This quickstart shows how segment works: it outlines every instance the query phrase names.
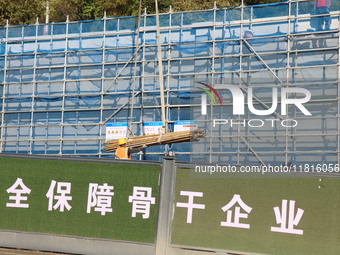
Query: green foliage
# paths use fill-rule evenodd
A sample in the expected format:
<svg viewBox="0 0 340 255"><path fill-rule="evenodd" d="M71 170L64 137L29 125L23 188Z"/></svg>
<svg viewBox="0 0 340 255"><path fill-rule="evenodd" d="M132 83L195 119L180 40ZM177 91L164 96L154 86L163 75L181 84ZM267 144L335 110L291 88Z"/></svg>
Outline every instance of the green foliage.
<svg viewBox="0 0 340 255"><path fill-rule="evenodd" d="M98 17L99 7L95 2L94 0L84 0L82 6L80 15L80 19L84 20L85 19L94 19Z"/></svg>
<svg viewBox="0 0 340 255"><path fill-rule="evenodd" d="M10 24L34 24L37 17L43 18L45 14L45 1L43 0L0 0L0 25L5 25L7 19Z"/></svg>
<svg viewBox="0 0 340 255"><path fill-rule="evenodd" d="M61 22L66 20L67 16L69 16L70 20L77 20L80 18L81 8L83 1L81 0L52 0L50 3L50 15L51 21L57 22Z"/></svg>
<svg viewBox="0 0 340 255"><path fill-rule="evenodd" d="M70 21L79 20L85 20L102 18L105 11L108 16L120 17L125 16L138 15L139 12L140 0L48 0L50 7L50 22L65 22L68 15ZM46 0L0 0L0 25L4 25L7 18L12 25L19 24L33 24L38 16L41 23L45 20L45 16ZM211 9L214 5L214 0L158 0L158 7L160 13L168 12L171 5L174 11L185 11L205 9ZM155 0L141 0L141 9L142 13L146 7L148 13L155 13ZM226 7L239 6L242 0L216 0L217 7ZM249 5L274 2L278 2L278 0L244 0L245 5Z"/></svg>

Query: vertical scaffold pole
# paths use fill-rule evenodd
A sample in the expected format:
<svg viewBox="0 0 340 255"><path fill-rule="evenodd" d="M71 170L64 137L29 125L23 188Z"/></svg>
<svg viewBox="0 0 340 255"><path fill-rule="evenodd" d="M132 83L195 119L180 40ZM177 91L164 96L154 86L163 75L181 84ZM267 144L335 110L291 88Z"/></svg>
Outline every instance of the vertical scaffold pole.
<svg viewBox="0 0 340 255"><path fill-rule="evenodd" d="M239 51L239 75L238 86L241 87L242 85L242 81L243 75L242 76L243 69L242 71L243 58L242 60L243 54L243 32L244 12L244 1L242 0L241 3L241 13L239 41L240 50ZM240 151L241 141L241 134L240 125L238 125L237 130L237 164L240 164L240 155L241 149ZM238 120L240 120L240 114L238 117Z"/></svg>
<svg viewBox="0 0 340 255"><path fill-rule="evenodd" d="M280 84L284 86L289 86L290 81L290 74L292 73L290 67L290 60L291 54L290 56L291 47L291 43L292 37L291 32L291 22L292 8L292 4L291 0L289 0L288 3L288 22L287 41L287 49L286 78L286 84ZM292 143L295 143L295 139L289 138L289 131L287 126L285 129L285 146L284 153L285 157L284 162L285 165L288 165L289 157L289 140L292 140ZM288 106L286 106L286 110L288 111Z"/></svg>
<svg viewBox="0 0 340 255"><path fill-rule="evenodd" d="M2 103L1 125L0 142L0 152L1 154L4 150L4 146L5 144L4 139L5 125L4 120L5 122L5 102L6 88L8 85L6 84L7 80L6 78L7 76L7 68L8 48L8 44L9 26L9 22L10 21L6 20L5 32L4 51L4 63L3 76L3 80Z"/></svg>
<svg viewBox="0 0 340 255"><path fill-rule="evenodd" d="M340 164L340 130L339 132L340 126L340 23L339 21L338 30L338 58L337 62L338 66L338 84L337 89L338 93L337 100L338 105L337 120L337 164Z"/></svg>
<svg viewBox="0 0 340 255"><path fill-rule="evenodd" d="M49 0L46 0L46 10L45 23L48 24L49 22Z"/></svg>
<svg viewBox="0 0 340 255"><path fill-rule="evenodd" d="M103 120L104 102L104 95L105 79L105 75L106 57L106 50L107 52L106 46L107 18L106 10L104 13L103 19L103 44L102 49L103 47L102 54L102 61L101 80L101 93L100 98L101 96L100 109L100 123L102 123L104 119ZM105 125L103 128L103 125L99 125L99 137L100 137L99 141L98 152L98 156L101 157L102 155L102 149L101 149L104 142L102 136L103 136L103 131L105 136L106 135L105 131Z"/></svg>
<svg viewBox="0 0 340 255"><path fill-rule="evenodd" d="M141 16L141 9L142 7L141 0L140 0L137 23L137 29L135 33L135 41L134 39L135 45L135 53L137 54L134 54L134 67L132 83L132 96L130 106L130 116L129 120L127 136L126 139L131 133L134 137L134 134L132 130L132 126L134 111L135 94L136 86L137 64L138 66L138 57L139 41L140 30Z"/></svg>
<svg viewBox="0 0 340 255"><path fill-rule="evenodd" d="M37 84L36 74L37 72L37 60L38 44L39 26L39 22L38 17L35 24L35 30L34 51L33 71L32 88L32 96L31 107L30 122L29 129L28 150L28 154L33 154L35 141L34 140L34 136L35 122L34 124L35 99ZM24 40L24 34L22 34L22 40ZM45 155L46 153L46 145L47 141L45 144Z"/></svg>
<svg viewBox="0 0 340 255"><path fill-rule="evenodd" d="M60 157L63 153L64 139L65 125L65 107L66 103L65 99L66 95L67 75L67 60L69 52L68 42L69 36L69 17L67 14L66 21L66 30L65 39L63 67L63 72L62 93L61 112L60 130L59 145L59 155Z"/></svg>
<svg viewBox="0 0 340 255"><path fill-rule="evenodd" d="M156 26L157 46L157 56L158 60L159 78L160 95L161 105L161 116L163 125L165 125L165 131L167 132L168 127L167 126L165 114L165 107L164 88L163 72L162 55L161 43L160 32L159 14L158 9L158 2L159 1L155 0L156 21Z"/></svg>

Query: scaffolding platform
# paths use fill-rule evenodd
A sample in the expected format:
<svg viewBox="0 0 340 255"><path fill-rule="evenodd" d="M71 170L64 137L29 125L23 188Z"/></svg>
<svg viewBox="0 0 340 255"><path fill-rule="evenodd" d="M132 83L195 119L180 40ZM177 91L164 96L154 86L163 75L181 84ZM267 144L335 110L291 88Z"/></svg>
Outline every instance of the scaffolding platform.
<svg viewBox="0 0 340 255"><path fill-rule="evenodd" d="M259 94L255 109L271 103L270 96L273 87L297 86L311 90L313 95L308 107L313 117L293 116L302 124L293 130L278 126L259 129L231 127L223 133L212 130L210 125L205 127L206 136L195 151L186 143L172 145L169 149L174 150L179 161L189 161L204 153L212 163L215 159L232 164L278 164L314 162L340 162L340 133L339 110L340 101L339 79L340 75L339 56L339 1L333 1L330 14L331 30L316 30L316 24L321 17L314 14L312 1L298 0L264 5L244 6L232 8L216 8L187 12L170 12L159 15L161 51L165 99L165 126L172 132L176 121L188 121L192 119L189 109L192 104L192 90L197 82L209 80L212 84L219 84L227 81L238 85L242 88L250 85L259 88L263 93ZM103 149L106 138L106 125L112 123L129 123L129 130L136 136L143 135L143 122L162 121L157 54L156 16L145 13L139 17L107 17L97 20L13 26L9 24L0 28L0 93L1 121L0 152L9 153L44 154L99 157L114 157ZM149 160L161 160L165 149L163 145L145 149L137 158ZM247 114L248 121L253 116Z"/></svg>

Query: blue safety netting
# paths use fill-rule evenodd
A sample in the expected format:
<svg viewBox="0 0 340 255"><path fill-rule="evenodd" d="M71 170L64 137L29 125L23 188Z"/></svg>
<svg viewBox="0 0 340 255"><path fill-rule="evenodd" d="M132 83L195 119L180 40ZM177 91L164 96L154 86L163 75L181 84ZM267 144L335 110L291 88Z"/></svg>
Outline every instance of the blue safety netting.
<svg viewBox="0 0 340 255"><path fill-rule="evenodd" d="M138 25L138 17L112 17L96 20L0 27L0 86L2 114L2 151L38 154L58 154L110 156L102 150L105 139L105 123L132 122L133 135L142 135L142 123L161 120L155 15L142 15ZM331 8L331 29L326 31L316 31L315 23L321 18L316 16L312 1L285 1L271 4L229 8L214 8L207 10L161 14L160 19L164 82L166 87L167 117L169 129L174 131L174 121L191 120L189 106L192 99L198 96L192 89L196 81L213 79L217 83L226 78L234 83L260 79L261 85L254 82L254 86L265 86L278 83L273 73L280 79L298 84L328 82L328 86L318 87L317 94L319 99L333 97L334 101L323 103L318 102L311 106L317 119L308 124L301 132L306 132L311 125L327 126L327 136L312 143L300 137L289 138L288 149L286 140L277 138L281 131L276 129L274 133L265 130L256 137L272 137L268 141L263 138L255 140L256 134L249 132L241 133L265 161L282 161L281 155L267 156L270 151L292 150L283 156L296 161L311 157L306 148L322 148L326 151L334 150L336 133L337 89L335 84L338 78L339 48L339 1L333 1ZM206 127L211 137L209 143L221 143L217 148L208 148L212 155L218 155L218 151L231 153L218 156L235 164L237 158L249 163L257 160L247 147L237 147L234 142L239 135L230 130L230 137L226 138ZM187 160L191 150L188 144L173 144L169 149L177 151L179 160ZM157 146L145 149L143 159L159 160L165 146ZM333 118L325 120L325 115L318 116L316 112L321 107ZM337 154L325 152L319 160L333 158ZM135 96L132 106L131 101L136 92L142 92ZM300 155L294 155L294 151L299 151ZM306 155L300 152L306 150Z"/></svg>

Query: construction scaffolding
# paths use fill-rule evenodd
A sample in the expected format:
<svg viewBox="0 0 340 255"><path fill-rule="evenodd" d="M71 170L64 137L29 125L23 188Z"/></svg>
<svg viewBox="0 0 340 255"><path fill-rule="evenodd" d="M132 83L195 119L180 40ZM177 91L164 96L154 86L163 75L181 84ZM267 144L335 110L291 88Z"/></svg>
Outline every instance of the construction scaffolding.
<svg viewBox="0 0 340 255"><path fill-rule="evenodd" d="M217 158L230 164L265 164L319 162L340 163L340 95L339 84L340 76L339 1L333 1L330 14L331 29L318 31L316 24L321 17L314 14L313 1L299 0L265 5L243 6L232 8L217 8L188 12L171 12L159 15L159 26L155 15L145 13L137 17L105 17L101 20L40 24L0 27L0 67L1 123L0 152L14 153L45 154L100 157L113 157L112 153L106 153L104 148L107 123L128 123L130 135L143 135L143 123L162 121L162 106L165 111L165 126L172 132L175 121L190 121L191 92L194 82L208 80L215 84L228 80L243 87L250 84L264 90L263 94L258 96L257 105L272 104L269 99L272 87L297 86L307 88L314 92L308 107L313 117L294 117L303 124L293 130L285 128L257 129L234 127L223 133L206 128L206 137L201 142L204 148L200 153L208 155L211 163ZM174 151L179 160L188 161L191 155L198 155L187 143L173 145L170 149ZM160 160L166 149L161 145L145 149L137 158L151 160ZM165 98L162 105L159 76L163 77ZM161 53L163 74L159 74L157 53ZM160 40L157 44L157 28L159 28Z"/></svg>

